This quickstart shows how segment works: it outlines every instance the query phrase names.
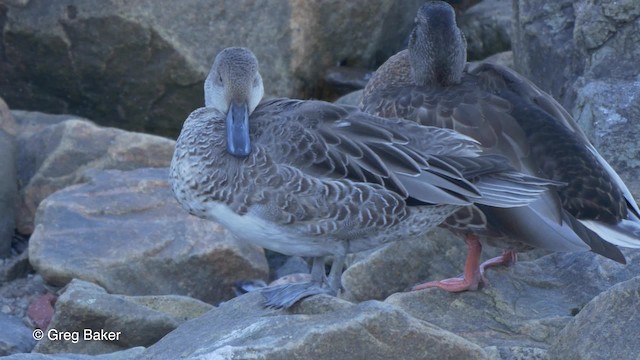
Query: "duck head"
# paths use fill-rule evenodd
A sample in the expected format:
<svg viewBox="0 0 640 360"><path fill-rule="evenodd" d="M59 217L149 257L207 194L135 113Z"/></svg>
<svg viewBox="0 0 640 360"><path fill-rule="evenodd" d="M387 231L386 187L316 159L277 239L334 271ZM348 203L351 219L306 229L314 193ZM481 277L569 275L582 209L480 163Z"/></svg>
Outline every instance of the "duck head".
<svg viewBox="0 0 640 360"><path fill-rule="evenodd" d="M413 30L410 36L408 47L409 59L412 69L415 83L419 85L438 85L445 86L460 82L466 62L466 41L464 35L457 26L454 9L448 3L441 1L430 1L421 6L417 13Z"/></svg>
<svg viewBox="0 0 640 360"><path fill-rule="evenodd" d="M226 129L227 151L232 155L239 157L247 157L251 152L251 145L249 127L249 117L261 100L264 94L264 88L257 59L251 51L245 48L234 47L225 49L217 55L204 84L205 98L205 106L214 108L226 115Z"/></svg>

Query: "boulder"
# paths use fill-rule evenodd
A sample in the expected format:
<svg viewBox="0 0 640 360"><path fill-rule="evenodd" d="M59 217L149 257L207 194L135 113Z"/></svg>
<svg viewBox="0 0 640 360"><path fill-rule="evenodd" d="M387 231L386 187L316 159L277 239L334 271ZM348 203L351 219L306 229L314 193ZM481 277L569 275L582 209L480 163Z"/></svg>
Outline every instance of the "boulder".
<svg viewBox="0 0 640 360"><path fill-rule="evenodd" d="M640 332L640 315L637 310L640 306L640 277L636 277L630 280L616 285L591 300L565 327L557 336L549 352L550 358L575 359L636 359L640 351L640 344L637 340Z"/></svg>
<svg viewBox="0 0 640 360"><path fill-rule="evenodd" d="M517 358L515 354L532 353L545 354L562 331L591 299L618 283L635 277L640 270L640 250L627 250L625 253L629 264L625 266L590 252L550 254L533 261L522 261L509 268L502 267L489 270L486 274L489 284L474 292L448 293L436 288L414 292L396 293L384 301L395 305L418 319L422 319L486 348L492 348L504 358ZM608 322L605 329L593 333L606 334L613 325Z"/></svg>
<svg viewBox="0 0 640 360"><path fill-rule="evenodd" d="M290 311L269 310L261 307L262 297L259 293L251 292L228 302L196 319L186 322L143 353L140 359L175 358L191 359L200 358L224 359L239 358L286 359L296 358L313 359L433 359L453 358L462 359L483 359L488 357L481 348L425 321L416 320L394 306L376 301L369 301L354 305L326 295L316 296L303 301Z"/></svg>
<svg viewBox="0 0 640 360"><path fill-rule="evenodd" d="M606 0L595 2L589 0L544 2L533 0L514 0L514 29L513 48L516 68L543 89L553 95L574 117L603 156L621 176L637 199L640 192L640 164L636 139L640 133L640 125L635 121L640 115L640 101L637 59L640 54L640 48L636 45L640 40L640 4L633 0L618 1Z"/></svg>
<svg viewBox="0 0 640 360"><path fill-rule="evenodd" d="M211 303L216 303L233 297L233 283L245 279L267 278L268 266L262 249L238 241L218 224L189 215L175 200L168 182L168 168L152 169L148 168L129 171L109 170L92 170L87 173L85 183L65 188L46 198L38 208L35 230L30 240L29 257L32 265L48 282L61 287L76 278L98 284L110 293L132 295L160 295L171 294L186 295Z"/></svg>
<svg viewBox="0 0 640 360"><path fill-rule="evenodd" d="M17 227L21 233L29 234L33 232L33 222L36 209L42 200L53 192L79 182L84 171L88 169L113 169L130 170L142 167L167 167L170 163L175 143L171 140L157 136L124 131L119 129L99 127L90 121L73 116L55 116L39 113L16 112L16 118L19 128L17 140L18 144L17 161L19 165L18 176L20 187L20 195L17 212L18 216Z"/></svg>
<svg viewBox="0 0 640 360"><path fill-rule="evenodd" d="M32 329L28 328L21 320L16 317L4 314L0 312L0 356L5 356L16 353L30 352L32 350L36 343L32 335Z"/></svg>
<svg viewBox="0 0 640 360"><path fill-rule="evenodd" d="M462 238L442 228L435 228L423 236L416 238L395 242L377 250L356 254L353 262L345 271L342 278L343 285L345 289L344 298L353 301L362 301L372 299L382 300L394 293L408 290L413 286L427 281L444 279L456 276L462 273L467 253L467 247ZM541 249L519 254L519 260L528 260L535 259L547 253ZM500 255L501 249L485 246L482 252L483 259L488 259Z"/></svg>
<svg viewBox="0 0 640 360"><path fill-rule="evenodd" d="M447 277L456 276L462 269L466 254L466 247L463 240L444 229L436 228L423 237L395 242L374 251L356 255L355 260L344 272L342 279L345 290L344 298L353 301L362 301L372 299L383 300L394 293L408 290L412 286L430 279L436 280Z"/></svg>
<svg viewBox="0 0 640 360"><path fill-rule="evenodd" d="M467 40L467 56L470 61L479 60L491 55L501 52L511 50L512 17L512 5L510 0L483 0L467 9L458 17L457 21Z"/></svg>
<svg viewBox="0 0 640 360"><path fill-rule="evenodd" d="M15 210L17 195L16 160L16 146L15 142L16 128L15 120L11 114L8 107L0 96L0 169L2 169L2 176L0 176L0 259L10 256L11 252L11 245L15 229Z"/></svg>
<svg viewBox="0 0 640 360"><path fill-rule="evenodd" d="M73 354L71 353L47 355L47 354L34 353L16 354L6 357L7 360L137 360L145 348L141 347L136 347L130 349L106 354L98 355Z"/></svg>
<svg viewBox="0 0 640 360"><path fill-rule="evenodd" d="M106 125L176 137L182 123L192 110L203 105L203 81L216 54L226 46L246 46L253 50L260 62L268 96L317 97L326 70L338 64L373 69L398 50L409 32L417 8L424 1L363 0L346 2L338 0L315 2L288 0L225 3L206 0L102 1L71 0L64 2L32 0L4 2L0 11L1 41L0 73L8 75L0 78L0 93L14 109L25 109L56 113L74 113Z"/></svg>
<svg viewBox="0 0 640 360"><path fill-rule="evenodd" d="M42 340L38 342L34 352L45 353L60 353L93 354L107 353L139 346L150 346L185 321L199 316L210 310L213 306L188 297L171 295L165 296L134 296L112 295L97 285L74 279L67 287L56 303L54 317ZM63 339L64 333L70 333L70 339Z"/></svg>
<svg viewBox="0 0 640 360"><path fill-rule="evenodd" d="M573 42L573 35L575 19L573 0L562 0L547 2L532 0L513 0L513 25L512 48L516 70L553 96L563 105L567 106L565 99L572 82L583 72L584 65L581 59L577 56Z"/></svg>

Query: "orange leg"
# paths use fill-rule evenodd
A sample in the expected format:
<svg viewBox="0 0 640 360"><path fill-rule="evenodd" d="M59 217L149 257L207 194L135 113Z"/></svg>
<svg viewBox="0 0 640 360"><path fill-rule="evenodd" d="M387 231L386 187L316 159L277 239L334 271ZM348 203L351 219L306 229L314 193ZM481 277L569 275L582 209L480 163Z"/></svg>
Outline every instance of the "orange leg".
<svg viewBox="0 0 640 360"><path fill-rule="evenodd" d="M417 285L412 288L413 291L427 288L436 287L440 288L449 292L459 292L469 290L477 290L479 283L483 279L480 264L480 256L482 247L477 236L470 234L464 238L468 248L468 252L464 269L463 277L452 278L439 281L433 281Z"/></svg>

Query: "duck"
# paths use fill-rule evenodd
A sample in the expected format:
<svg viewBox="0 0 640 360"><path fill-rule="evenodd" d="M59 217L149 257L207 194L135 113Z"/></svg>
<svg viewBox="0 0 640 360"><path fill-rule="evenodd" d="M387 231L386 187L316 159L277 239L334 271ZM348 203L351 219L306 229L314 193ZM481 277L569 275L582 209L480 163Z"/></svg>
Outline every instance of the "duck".
<svg viewBox="0 0 640 360"><path fill-rule="evenodd" d="M347 254L379 247L389 242L417 236L436 226L459 208L475 203L501 207L522 206L534 200L550 186L563 186L559 182L522 174L512 169L502 156L481 154L475 140L451 130L425 126L403 119L387 119L362 112L355 106L338 105L324 101L281 98L263 100L264 86L256 56L248 48L233 47L222 50L216 57L204 85L205 106L195 110L188 116L177 139L169 173L169 181L176 199L190 214L219 223L240 240L287 255L312 258L310 280L261 288L265 307L287 309L305 297L318 294L337 295L341 288L341 276ZM325 257L334 257L329 274L325 273Z"/></svg>
<svg viewBox="0 0 640 360"><path fill-rule="evenodd" d="M522 207L502 208L475 204L459 210L446 219L442 225L465 239L468 249L463 275L439 281L431 281L414 286L414 290L436 287L451 292L474 290L487 281L484 274L487 267L515 264L518 252L539 248L555 252L591 251L623 264L627 262L618 247L640 248L640 211L630 191L616 172L598 152L568 112L550 95L539 88L525 77L507 67L487 62L468 63L466 59L466 39L457 25L453 8L444 1L430 1L419 7L407 48L392 56L377 69L365 87L360 107L364 111L377 116L408 119L423 125L451 129L475 139L484 153L504 156L512 167L523 173L566 183L561 187L551 187L536 200ZM503 255L480 263L479 259L483 244L504 249Z"/></svg>

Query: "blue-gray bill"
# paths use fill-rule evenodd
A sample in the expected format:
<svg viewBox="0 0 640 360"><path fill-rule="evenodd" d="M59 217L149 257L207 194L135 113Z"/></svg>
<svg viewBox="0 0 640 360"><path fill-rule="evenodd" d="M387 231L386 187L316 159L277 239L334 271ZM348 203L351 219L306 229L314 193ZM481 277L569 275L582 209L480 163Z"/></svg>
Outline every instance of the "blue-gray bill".
<svg viewBox="0 0 640 360"><path fill-rule="evenodd" d="M227 145L227 149L230 154L239 157L243 157L248 156L251 152L251 144L249 134L249 120L248 107L246 103L239 104L231 101L226 119Z"/></svg>

